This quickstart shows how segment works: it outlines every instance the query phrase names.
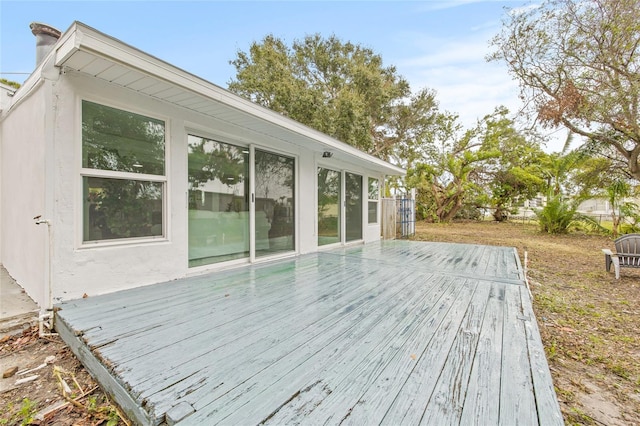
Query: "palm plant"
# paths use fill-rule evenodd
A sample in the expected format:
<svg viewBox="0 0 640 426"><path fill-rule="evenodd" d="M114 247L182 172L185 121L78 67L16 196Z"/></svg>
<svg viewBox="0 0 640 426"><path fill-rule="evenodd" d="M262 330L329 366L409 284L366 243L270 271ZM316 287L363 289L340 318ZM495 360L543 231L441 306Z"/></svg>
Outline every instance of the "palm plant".
<svg viewBox="0 0 640 426"><path fill-rule="evenodd" d="M541 209L536 209L534 211L542 232L553 234L567 233L571 227L580 228L591 231L607 232L606 228L602 227L595 219L576 211L580 202L576 201L571 202L565 199L560 195L551 195L548 199L547 204Z"/></svg>

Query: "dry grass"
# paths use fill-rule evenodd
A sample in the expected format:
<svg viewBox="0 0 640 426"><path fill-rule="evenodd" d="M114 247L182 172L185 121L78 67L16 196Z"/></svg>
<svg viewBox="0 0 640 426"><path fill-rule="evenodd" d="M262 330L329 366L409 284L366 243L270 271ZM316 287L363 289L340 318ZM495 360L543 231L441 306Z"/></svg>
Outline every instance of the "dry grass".
<svg viewBox="0 0 640 426"><path fill-rule="evenodd" d="M604 258L601 248L613 248L612 240L605 236L576 234L562 235L541 234L537 227L515 223L473 222L454 224L417 224L415 240L458 242L516 247L523 262L525 250L528 256L528 275L534 297L534 307L566 424L598 424L617 425L640 424L640 270L622 269L620 281L604 270Z"/></svg>

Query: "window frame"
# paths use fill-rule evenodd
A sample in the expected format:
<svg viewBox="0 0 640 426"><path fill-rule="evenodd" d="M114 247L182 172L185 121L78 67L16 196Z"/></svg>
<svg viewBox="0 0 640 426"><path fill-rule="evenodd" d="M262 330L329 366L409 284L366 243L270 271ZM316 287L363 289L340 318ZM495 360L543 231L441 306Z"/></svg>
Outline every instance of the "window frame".
<svg viewBox="0 0 640 426"><path fill-rule="evenodd" d="M144 243L163 242L167 241L169 233L168 214L169 199L168 178L170 167L169 155L170 149L170 140L169 136L171 133L169 117L138 108L116 103L108 100L82 96L77 99L78 106L76 131L78 143L77 148L77 177L78 187L76 192L79 202L77 214L77 234L78 248L87 248ZM138 115L162 122L164 126L164 174L160 175L89 168L83 166L83 155L84 143L82 126L83 122L83 105L85 101L98 105ZM129 181L157 182L162 184L162 231L161 235L141 236L107 239L85 240L85 213L84 186L85 178L115 179Z"/></svg>

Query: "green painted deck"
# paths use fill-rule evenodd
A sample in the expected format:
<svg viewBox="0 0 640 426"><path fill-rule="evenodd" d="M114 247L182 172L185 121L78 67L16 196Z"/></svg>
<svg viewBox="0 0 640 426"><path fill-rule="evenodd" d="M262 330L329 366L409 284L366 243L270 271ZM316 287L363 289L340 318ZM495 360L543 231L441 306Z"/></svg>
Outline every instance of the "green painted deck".
<svg viewBox="0 0 640 426"><path fill-rule="evenodd" d="M288 424L491 425L559 425L563 422L519 260L514 248L456 244L395 241L382 242L323 252L89 298L61 303L56 324L59 333L102 385L137 423L146 424L214 425Z"/></svg>

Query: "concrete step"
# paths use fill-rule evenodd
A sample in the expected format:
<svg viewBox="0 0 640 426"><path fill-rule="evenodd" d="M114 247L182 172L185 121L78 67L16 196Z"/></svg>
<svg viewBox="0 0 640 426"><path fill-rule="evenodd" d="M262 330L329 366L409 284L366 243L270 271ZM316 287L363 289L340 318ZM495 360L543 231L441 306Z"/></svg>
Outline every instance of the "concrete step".
<svg viewBox="0 0 640 426"><path fill-rule="evenodd" d="M38 324L38 311L22 313L11 317L0 318L0 338L6 335L13 335L22 333L26 329L30 328Z"/></svg>

